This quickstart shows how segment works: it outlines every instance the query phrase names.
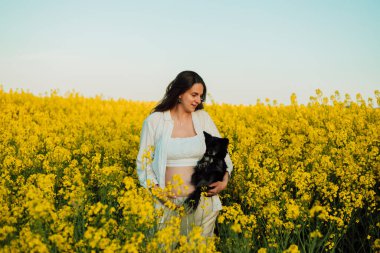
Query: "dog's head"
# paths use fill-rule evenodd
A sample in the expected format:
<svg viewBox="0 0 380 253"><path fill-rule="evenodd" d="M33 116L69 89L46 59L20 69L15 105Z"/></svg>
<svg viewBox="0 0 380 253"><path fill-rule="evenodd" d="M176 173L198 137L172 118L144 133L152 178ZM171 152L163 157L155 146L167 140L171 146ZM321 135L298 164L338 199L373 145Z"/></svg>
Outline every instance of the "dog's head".
<svg viewBox="0 0 380 253"><path fill-rule="evenodd" d="M206 146L206 155L216 157L222 159L224 159L227 153L227 148L229 143L229 139L227 138L221 138L213 136L204 131L205 140Z"/></svg>

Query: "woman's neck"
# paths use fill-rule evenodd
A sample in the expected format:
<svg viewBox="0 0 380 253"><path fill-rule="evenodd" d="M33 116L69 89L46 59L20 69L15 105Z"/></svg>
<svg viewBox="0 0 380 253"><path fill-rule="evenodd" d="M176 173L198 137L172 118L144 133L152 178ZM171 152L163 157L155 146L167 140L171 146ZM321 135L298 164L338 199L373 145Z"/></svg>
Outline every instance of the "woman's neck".
<svg viewBox="0 0 380 253"><path fill-rule="evenodd" d="M186 120L190 118L191 118L191 112L186 112L183 108L179 106L176 106L172 109L170 109L170 114L171 112L172 119L176 119L182 121Z"/></svg>

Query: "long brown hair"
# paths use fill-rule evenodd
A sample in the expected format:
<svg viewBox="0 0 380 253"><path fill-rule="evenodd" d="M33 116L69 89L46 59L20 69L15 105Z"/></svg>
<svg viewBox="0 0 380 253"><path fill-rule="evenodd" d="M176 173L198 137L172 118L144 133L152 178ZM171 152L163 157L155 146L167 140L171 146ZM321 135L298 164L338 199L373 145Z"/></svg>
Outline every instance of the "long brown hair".
<svg viewBox="0 0 380 253"><path fill-rule="evenodd" d="M192 87L195 83L202 83L204 90L201 99L201 103L197 106L195 110L203 109L203 103L206 99L206 92L207 94L206 86L203 80L196 72L192 71L184 71L179 73L175 79L170 83L166 89L166 92L164 96L160 101L155 107L152 112L162 112L173 108L178 102L178 97Z"/></svg>

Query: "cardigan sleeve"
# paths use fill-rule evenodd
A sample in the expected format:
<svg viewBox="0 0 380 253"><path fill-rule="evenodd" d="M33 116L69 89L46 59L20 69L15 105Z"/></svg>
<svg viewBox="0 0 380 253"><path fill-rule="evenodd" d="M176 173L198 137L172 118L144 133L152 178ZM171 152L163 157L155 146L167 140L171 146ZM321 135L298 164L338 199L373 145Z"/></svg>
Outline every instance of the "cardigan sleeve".
<svg viewBox="0 0 380 253"><path fill-rule="evenodd" d="M204 110L205 118L205 131L216 137L221 137L221 136L215 124L208 113L205 111ZM229 174L230 178L231 177L231 173L233 169L233 166L232 161L228 152L225 158L225 161L227 165L227 170Z"/></svg>
<svg viewBox="0 0 380 253"><path fill-rule="evenodd" d="M155 145L154 140L154 132L152 124L148 116L144 121L140 137L140 143L139 150L136 161L138 178L140 183L143 187L148 188L152 184L158 184L158 181L152 168L152 164L154 155L154 149ZM148 181L151 183L148 185Z"/></svg>

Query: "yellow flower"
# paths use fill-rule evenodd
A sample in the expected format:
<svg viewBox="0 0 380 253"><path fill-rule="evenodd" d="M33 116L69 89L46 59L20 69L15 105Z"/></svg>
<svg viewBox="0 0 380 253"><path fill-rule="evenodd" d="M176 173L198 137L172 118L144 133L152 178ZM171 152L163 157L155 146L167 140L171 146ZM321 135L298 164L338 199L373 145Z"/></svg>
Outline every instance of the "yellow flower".
<svg viewBox="0 0 380 253"><path fill-rule="evenodd" d="M380 239L376 239L373 245L373 249L378 250L380 249Z"/></svg>
<svg viewBox="0 0 380 253"><path fill-rule="evenodd" d="M323 236L318 229L310 233L310 237L313 238L317 238L315 237L319 238L322 238Z"/></svg>
<svg viewBox="0 0 380 253"><path fill-rule="evenodd" d="M298 253L300 252L297 245L292 244L287 250L283 251L283 253Z"/></svg>
<svg viewBox="0 0 380 253"><path fill-rule="evenodd" d="M236 223L234 223L231 227L232 230L236 233L241 233L242 232L240 224Z"/></svg>
<svg viewBox="0 0 380 253"><path fill-rule="evenodd" d="M289 203L288 203L285 205L286 209L286 218L289 219L297 219L300 213L299 208L299 206L295 204ZM292 202L294 202L293 200Z"/></svg>
<svg viewBox="0 0 380 253"><path fill-rule="evenodd" d="M267 251L267 249L265 248L260 248L258 251L258 253L266 253Z"/></svg>
<svg viewBox="0 0 380 253"><path fill-rule="evenodd" d="M356 101L338 91L327 97L318 88L307 105L298 104L296 93L291 95L291 105L278 104L269 98L251 105L205 104L205 108L223 137L230 138L229 152L234 168L227 189L219 193L224 205L218 217L221 238L207 239L201 237L201 228L195 228L187 237L179 234L179 219L185 210L172 202L171 196L190 191L184 184L185 178L177 176L163 189L146 189L139 186L135 163L138 152L142 123L156 103L106 99L101 96L87 98L75 92L69 92L61 97L56 90L39 97L21 90L4 91L0 86L0 154L1 166L0 179L0 240L5 251L36 252L60 251L149 252L163 251L188 252L212 252L219 248L229 251L237 239L227 233L240 233L239 238L249 241L244 247L246 251L255 251L259 245L267 245L269 250L280 249L279 243L274 240L288 233L310 231L317 223L318 230L311 230L309 237L325 241L327 251L334 249L337 238L344 237L349 224L363 220L358 211L362 210L371 215L378 211L377 183L380 171L378 137L380 130L380 112L376 105L380 105L380 93L377 89L367 103L360 94L356 95ZM178 214L178 218L168 222L163 230L157 230L163 214L162 203ZM143 156L143 170L152 162L154 147L150 146ZM378 252L380 243L372 234L366 236L373 250ZM298 251L297 245L291 245L285 252ZM254 237L259 240L259 244L247 240ZM379 223L369 225L380 227ZM258 252L266 252L265 247Z"/></svg>

